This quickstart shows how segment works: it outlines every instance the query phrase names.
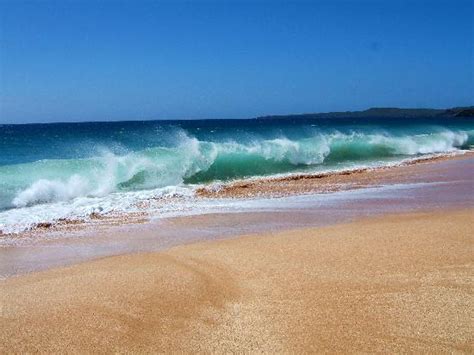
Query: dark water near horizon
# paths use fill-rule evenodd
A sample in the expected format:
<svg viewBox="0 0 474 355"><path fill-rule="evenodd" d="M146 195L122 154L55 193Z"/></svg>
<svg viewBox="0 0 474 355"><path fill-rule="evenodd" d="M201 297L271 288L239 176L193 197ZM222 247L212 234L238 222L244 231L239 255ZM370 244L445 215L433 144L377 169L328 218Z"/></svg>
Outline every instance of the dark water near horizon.
<svg viewBox="0 0 474 355"><path fill-rule="evenodd" d="M282 174L380 165L426 154L443 153L466 149L474 144L474 118L350 118L312 119L298 118L278 119L106 122L9 125L0 125L0 212L0 229L12 223L24 224L32 214L36 217L43 212L37 206L47 206L52 211L76 204L82 212L89 211L88 204L111 210L120 199L119 195L144 194L153 191L154 196L161 189L175 193L190 190L197 184L228 181L233 179ZM75 212L68 208L68 215Z"/></svg>

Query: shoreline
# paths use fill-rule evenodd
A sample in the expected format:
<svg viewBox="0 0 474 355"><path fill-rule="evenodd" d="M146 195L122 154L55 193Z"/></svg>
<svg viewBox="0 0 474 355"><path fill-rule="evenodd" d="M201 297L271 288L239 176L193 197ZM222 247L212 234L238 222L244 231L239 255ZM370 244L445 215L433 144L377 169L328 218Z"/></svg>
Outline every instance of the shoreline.
<svg viewBox="0 0 474 355"><path fill-rule="evenodd" d="M211 183L205 186L197 187L188 203L195 204L210 200L223 201L235 199L250 200L261 198L274 198L313 194L325 194L397 183L405 183L414 182L413 176L426 166L446 161L466 160L474 158L474 150L465 150L439 154L433 154L373 167L357 167L332 171L300 173L291 173L280 176L258 177L236 180L223 183ZM21 232L3 232L0 228L0 238L30 238L53 233L67 233L81 231L98 225L111 226L122 224L146 224L153 218L161 214L160 208L170 203L178 203L183 197L178 196L152 197L136 203L137 212L111 212L103 214L94 212L85 217L61 218L51 221L42 221ZM212 207L207 207L210 211L194 211L188 215L197 215L212 212ZM179 218L183 216L170 214L161 218Z"/></svg>
<svg viewBox="0 0 474 355"><path fill-rule="evenodd" d="M474 150L460 151L409 158L401 161L378 166L360 167L331 171L300 173L291 173L280 176L259 177L237 180L225 183L216 188L211 185L198 188L196 194L200 197L233 198L280 197L316 193L328 193L372 186L380 184L409 181L410 177L404 176L406 168L427 164L435 164L443 161L468 159L474 156Z"/></svg>
<svg viewBox="0 0 474 355"><path fill-rule="evenodd" d="M233 238L242 235L340 224L367 217L388 214L457 209L474 207L473 187L474 158L468 155L453 158L411 165L398 169L388 169L383 172L384 184L370 178L370 186L323 194L307 194L265 199L228 200L235 204L236 210L227 210L222 206L207 213L168 218L157 218L133 224L119 219L113 223L103 223L102 219L96 223L84 226L73 225L60 231L44 230L37 234L24 235L9 240L4 238L0 250L0 279L78 263L108 256L139 253L150 251L161 251L180 245L209 240ZM342 178L354 178L353 174ZM364 176L376 176L371 173Z"/></svg>
<svg viewBox="0 0 474 355"><path fill-rule="evenodd" d="M373 352L428 351L473 352L472 320L474 305L470 276L474 270L473 245L473 207L461 209L383 215L325 227L309 228L242 236L237 238L180 245L162 252L114 256L0 281L2 300L1 346L4 352L47 351L107 351L111 352L164 351L202 351L207 352L242 351L282 352L289 351ZM41 326L49 318L48 327Z"/></svg>

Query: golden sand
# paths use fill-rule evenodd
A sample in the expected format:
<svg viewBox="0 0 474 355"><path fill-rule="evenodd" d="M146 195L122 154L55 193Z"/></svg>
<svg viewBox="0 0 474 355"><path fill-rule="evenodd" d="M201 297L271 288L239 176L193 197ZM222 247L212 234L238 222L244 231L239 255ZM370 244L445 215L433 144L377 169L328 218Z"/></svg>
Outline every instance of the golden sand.
<svg viewBox="0 0 474 355"><path fill-rule="evenodd" d="M456 351L473 352L474 316L473 276L474 272L473 233L473 209L460 211L395 215L329 227L298 230L181 246L165 252L112 257L63 268L8 279L0 283L2 302L0 337L0 352L74 352L227 351L277 352L286 351L376 352L423 351L427 352Z"/></svg>

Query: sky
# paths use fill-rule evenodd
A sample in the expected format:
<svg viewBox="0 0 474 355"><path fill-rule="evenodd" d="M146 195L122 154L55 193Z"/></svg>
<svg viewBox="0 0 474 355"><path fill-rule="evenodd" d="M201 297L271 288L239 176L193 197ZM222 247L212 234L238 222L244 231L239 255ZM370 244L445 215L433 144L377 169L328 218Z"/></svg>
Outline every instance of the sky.
<svg viewBox="0 0 474 355"><path fill-rule="evenodd" d="M441 108L474 104L474 0L423 0L243 1L102 1L0 0L0 123L11 123L108 120L224 118L244 118L262 115L357 110L373 107L430 107Z"/></svg>

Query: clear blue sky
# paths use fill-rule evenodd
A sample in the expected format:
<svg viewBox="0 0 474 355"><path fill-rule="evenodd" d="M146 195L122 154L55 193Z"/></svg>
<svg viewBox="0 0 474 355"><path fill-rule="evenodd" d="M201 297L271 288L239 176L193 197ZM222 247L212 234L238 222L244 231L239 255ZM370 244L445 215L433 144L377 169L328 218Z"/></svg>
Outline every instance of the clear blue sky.
<svg viewBox="0 0 474 355"><path fill-rule="evenodd" d="M474 1L451 0L409 1L384 0L374 1L192 1L40 1L0 0L0 101L0 123L101 120L253 117L258 115L364 109L371 106L442 107L474 104Z"/></svg>

